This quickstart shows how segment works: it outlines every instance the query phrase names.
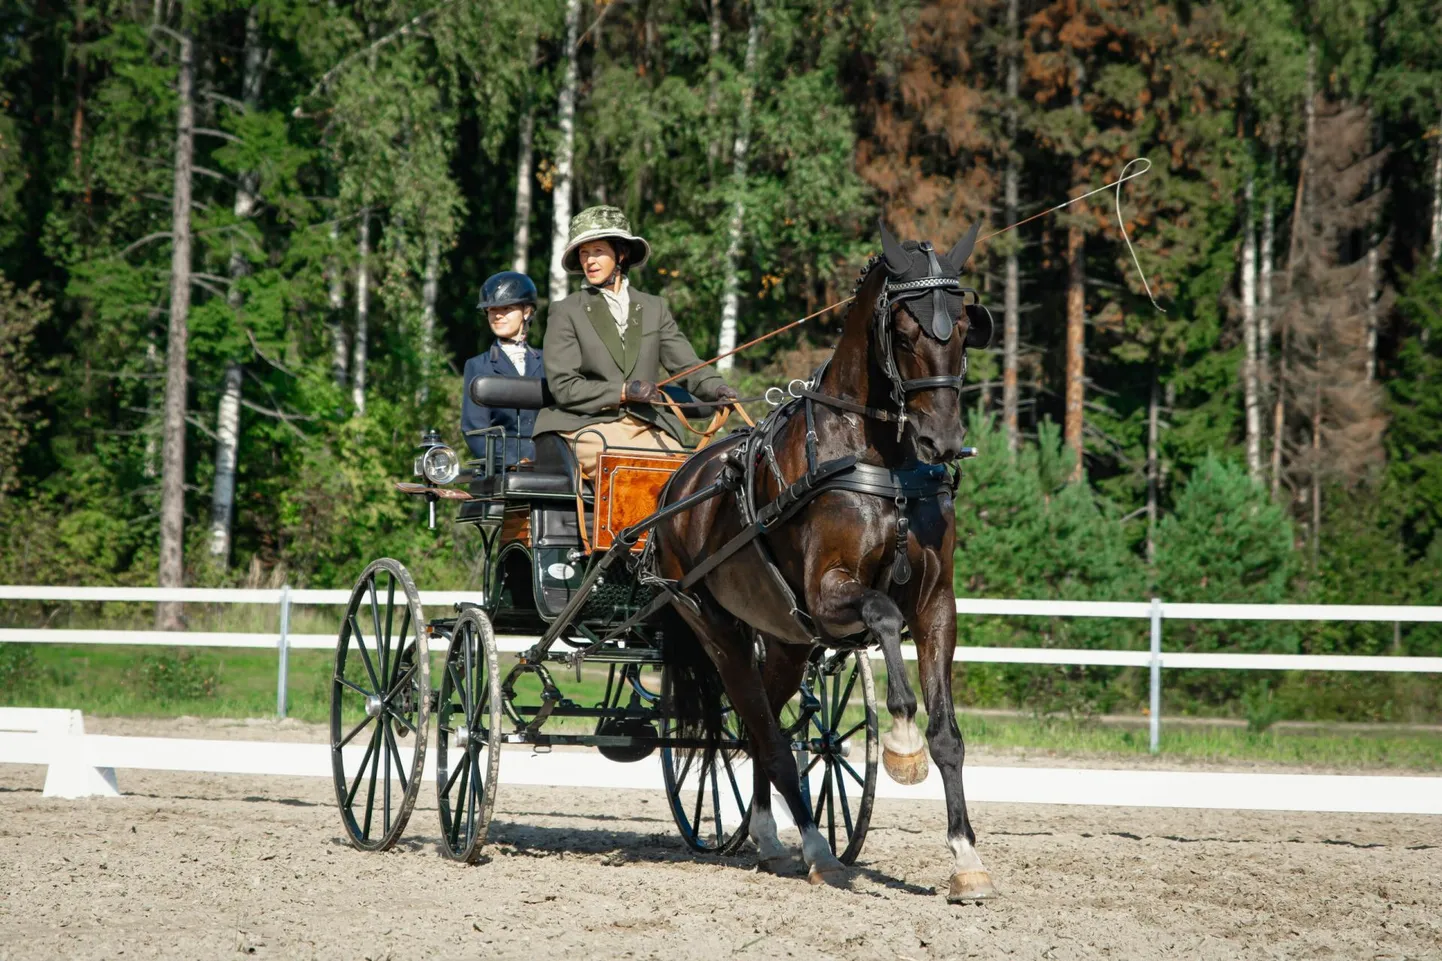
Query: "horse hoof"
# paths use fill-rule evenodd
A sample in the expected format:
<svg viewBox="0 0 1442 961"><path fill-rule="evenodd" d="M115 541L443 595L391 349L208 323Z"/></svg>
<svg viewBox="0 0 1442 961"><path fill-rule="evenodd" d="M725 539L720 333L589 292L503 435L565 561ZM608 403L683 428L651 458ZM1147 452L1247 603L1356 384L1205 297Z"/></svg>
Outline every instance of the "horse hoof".
<svg viewBox="0 0 1442 961"><path fill-rule="evenodd" d="M924 747L916 751L906 754L895 753L883 747L882 758L885 771L892 780L903 785L912 785L922 783L928 775L929 767L926 748Z"/></svg>
<svg viewBox="0 0 1442 961"><path fill-rule="evenodd" d="M951 877L947 900L951 903L960 903L993 899L999 896L988 871L982 870L957 872Z"/></svg>
<svg viewBox="0 0 1442 961"><path fill-rule="evenodd" d="M823 869L818 867L811 868L808 875L808 880L814 887L824 884L834 887L845 887L849 881L849 871L843 866L839 864L835 867Z"/></svg>

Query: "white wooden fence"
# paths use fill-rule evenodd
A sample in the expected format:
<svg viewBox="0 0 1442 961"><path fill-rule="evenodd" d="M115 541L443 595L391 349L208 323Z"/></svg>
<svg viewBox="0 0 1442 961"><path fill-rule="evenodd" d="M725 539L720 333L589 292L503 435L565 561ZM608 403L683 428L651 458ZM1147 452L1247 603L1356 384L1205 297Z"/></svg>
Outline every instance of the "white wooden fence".
<svg viewBox="0 0 1442 961"><path fill-rule="evenodd" d="M958 662L1143 667L1150 668L1150 742L1153 753L1159 750L1163 668L1248 670L1295 670L1442 673L1442 657L1260 654L1167 652L1161 648L1165 620L1442 623L1442 606L1200 604L1163 602L1101 602L958 598L958 615L1083 617L1149 620L1150 650L1117 650L959 646L955 658ZM346 605L350 598L348 590L271 589L131 588L49 586L0 586L0 601L109 602L166 602L279 605L278 632L266 633L20 628L0 629L0 642L234 647L278 650L277 714L285 717L289 649L333 649L335 634L292 634L288 631L292 605ZM421 603L445 608L461 600L480 602L480 592L421 591ZM535 639L504 635L498 639L500 650L518 652L527 649ZM914 660L914 648L906 647L905 656Z"/></svg>

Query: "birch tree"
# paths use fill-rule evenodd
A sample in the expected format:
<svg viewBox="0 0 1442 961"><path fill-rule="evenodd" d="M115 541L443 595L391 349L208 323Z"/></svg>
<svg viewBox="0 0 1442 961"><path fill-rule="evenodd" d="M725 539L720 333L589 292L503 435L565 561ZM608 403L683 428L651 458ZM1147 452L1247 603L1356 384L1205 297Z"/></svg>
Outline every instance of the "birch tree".
<svg viewBox="0 0 1442 961"><path fill-rule="evenodd" d="M558 99L557 126L559 135L554 168L552 246L548 297L553 304L568 294L568 276L562 262L568 238L572 208L573 168L575 137L575 111L579 80L579 41L581 0L567 0L565 25L564 76Z"/></svg>
<svg viewBox="0 0 1442 961"><path fill-rule="evenodd" d="M218 406L211 510L209 551L212 562L222 567L227 566L230 558L236 481L236 471L243 372L240 363L233 361L226 366ZM258 109L268 55L261 38L259 7L253 5L247 13L240 103L245 113ZM259 172L252 169L239 172L232 213L242 225L254 215L258 203ZM228 266L231 282L228 297L229 307L239 316L244 307L241 281L250 269L239 240L233 240Z"/></svg>
<svg viewBox="0 0 1442 961"><path fill-rule="evenodd" d="M1260 385L1257 286L1257 242L1255 218L1255 176L1249 171L1246 176L1243 203L1243 233L1241 267L1241 305L1243 328L1243 365L1242 374L1244 403L1246 453L1249 475L1259 482L1262 476Z"/></svg>
<svg viewBox="0 0 1442 961"><path fill-rule="evenodd" d="M357 262L355 280L355 294L356 300L350 375L354 415L358 417L364 416L367 369L367 358L370 312L370 298L371 210L369 206L362 206L357 229Z"/></svg>
<svg viewBox="0 0 1442 961"><path fill-rule="evenodd" d="M756 89L757 58L763 13L762 0L753 0L745 57L741 100L737 131L733 145L731 186L733 197L724 268L721 320L717 353L723 355L717 363L718 370L724 373L732 369L735 357L724 356L735 348L737 337L737 322L739 310L739 262L744 231L748 152L750 144L752 113Z"/></svg>

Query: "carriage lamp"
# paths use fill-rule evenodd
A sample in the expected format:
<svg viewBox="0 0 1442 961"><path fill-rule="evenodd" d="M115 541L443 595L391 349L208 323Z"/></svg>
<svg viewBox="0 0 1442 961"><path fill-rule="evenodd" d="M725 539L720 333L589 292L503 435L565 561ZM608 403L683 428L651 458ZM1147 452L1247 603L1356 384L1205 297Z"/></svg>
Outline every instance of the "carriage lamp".
<svg viewBox="0 0 1442 961"><path fill-rule="evenodd" d="M460 470L460 462L454 450L447 446L442 445L431 448L421 455L420 462L422 475L430 482L439 485L449 484L458 478Z"/></svg>
<svg viewBox="0 0 1442 961"><path fill-rule="evenodd" d="M424 477L431 484L443 485L451 483L460 475L460 462L454 450L443 443L437 430L432 427L423 432L413 470L415 475Z"/></svg>

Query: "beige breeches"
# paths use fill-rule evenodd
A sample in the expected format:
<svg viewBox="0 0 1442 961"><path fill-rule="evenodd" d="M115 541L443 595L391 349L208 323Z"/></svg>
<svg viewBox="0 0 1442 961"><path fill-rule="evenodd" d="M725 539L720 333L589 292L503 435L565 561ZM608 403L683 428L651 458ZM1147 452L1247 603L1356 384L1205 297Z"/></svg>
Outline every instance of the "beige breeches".
<svg viewBox="0 0 1442 961"><path fill-rule="evenodd" d="M592 479L595 473L599 454L606 448L631 448L661 451L680 451L686 449L669 434L630 414L625 414L620 420L595 424L578 431L561 435L572 443L579 466L585 478Z"/></svg>

